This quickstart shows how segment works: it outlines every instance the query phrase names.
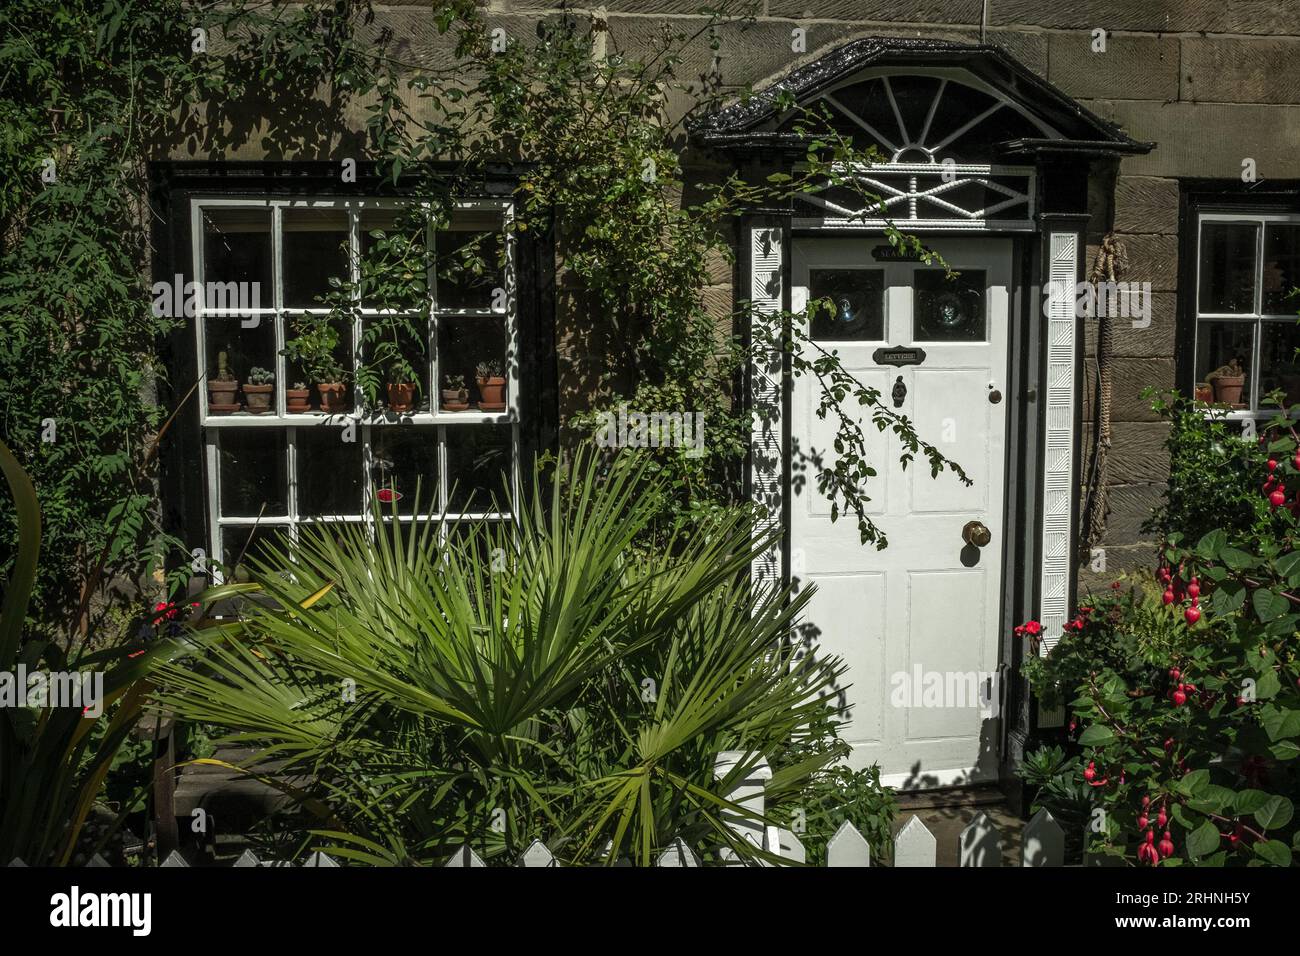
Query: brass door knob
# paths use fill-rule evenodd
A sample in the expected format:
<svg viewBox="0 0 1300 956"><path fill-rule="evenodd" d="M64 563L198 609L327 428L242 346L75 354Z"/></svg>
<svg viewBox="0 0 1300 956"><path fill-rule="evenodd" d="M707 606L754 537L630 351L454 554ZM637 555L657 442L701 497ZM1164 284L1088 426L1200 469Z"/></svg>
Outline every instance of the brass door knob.
<svg viewBox="0 0 1300 956"><path fill-rule="evenodd" d="M962 538L967 544L980 548L987 546L991 540L991 533L985 524L977 520L971 520L966 523L962 530Z"/></svg>

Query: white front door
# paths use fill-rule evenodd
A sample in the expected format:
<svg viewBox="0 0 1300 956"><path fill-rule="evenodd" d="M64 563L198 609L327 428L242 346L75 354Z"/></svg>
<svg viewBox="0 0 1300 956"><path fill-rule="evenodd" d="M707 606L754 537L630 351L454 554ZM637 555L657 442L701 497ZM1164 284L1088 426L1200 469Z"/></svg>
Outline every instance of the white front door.
<svg viewBox="0 0 1300 956"><path fill-rule="evenodd" d="M842 695L851 721L846 731L855 768L879 762L887 783L908 788L947 785L997 777L998 636L1003 539L1011 243L1003 239L944 239L929 243L960 276L946 281L943 269L915 262L875 261L879 237L795 239L792 259L793 309L803 313L810 298L836 301L836 316L819 318L808 331L819 346L838 352L847 370L880 392L884 403L912 419L920 436L963 467L974 484L965 487L949 470L934 479L923 456L902 471L897 441L859 411L877 476L868 487L871 517L887 536L887 549L863 546L853 514L831 521L831 506L801 464L821 455L824 466L834 460L835 415L818 418L818 381L804 374L794 380L791 414L791 574L800 581L817 585L803 629L809 645L848 663ZM988 529L992 539L981 547L963 540L963 528L974 520Z"/></svg>

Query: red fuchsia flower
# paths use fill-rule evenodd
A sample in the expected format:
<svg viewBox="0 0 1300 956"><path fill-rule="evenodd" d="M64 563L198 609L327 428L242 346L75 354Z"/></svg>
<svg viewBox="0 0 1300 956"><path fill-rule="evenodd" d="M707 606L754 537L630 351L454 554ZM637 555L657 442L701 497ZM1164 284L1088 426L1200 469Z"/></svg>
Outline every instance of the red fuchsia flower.
<svg viewBox="0 0 1300 956"><path fill-rule="evenodd" d="M1159 852L1154 844L1155 837L1153 830L1147 830L1145 841L1138 848L1137 855L1139 863L1148 862L1153 866L1159 863Z"/></svg>
<svg viewBox="0 0 1300 956"><path fill-rule="evenodd" d="M1112 590L1120 590L1122 585L1119 581L1114 581L1110 586Z"/></svg>
<svg viewBox="0 0 1300 956"><path fill-rule="evenodd" d="M381 502L387 504L401 499L402 494L390 488L381 488L376 493L377 499Z"/></svg>
<svg viewBox="0 0 1300 956"><path fill-rule="evenodd" d="M1158 845L1158 850L1161 857L1166 858L1173 856L1175 848L1168 830L1165 830L1162 839Z"/></svg>

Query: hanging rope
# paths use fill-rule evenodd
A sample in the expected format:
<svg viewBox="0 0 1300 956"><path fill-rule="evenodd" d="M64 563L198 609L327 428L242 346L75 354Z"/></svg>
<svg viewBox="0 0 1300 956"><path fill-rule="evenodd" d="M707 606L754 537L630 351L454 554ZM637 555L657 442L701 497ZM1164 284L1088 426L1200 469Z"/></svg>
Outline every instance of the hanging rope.
<svg viewBox="0 0 1300 956"><path fill-rule="evenodd" d="M1081 545L1086 554L1103 538L1108 514L1107 491L1107 459L1111 447L1112 357L1114 330L1109 306L1116 301L1114 297L1099 295L1099 284L1117 282L1128 266L1126 250L1112 231L1103 240L1089 276L1094 292L1094 302L1101 306L1096 308L1098 329L1095 365L1096 371L1095 415L1092 457L1087 479L1083 531Z"/></svg>

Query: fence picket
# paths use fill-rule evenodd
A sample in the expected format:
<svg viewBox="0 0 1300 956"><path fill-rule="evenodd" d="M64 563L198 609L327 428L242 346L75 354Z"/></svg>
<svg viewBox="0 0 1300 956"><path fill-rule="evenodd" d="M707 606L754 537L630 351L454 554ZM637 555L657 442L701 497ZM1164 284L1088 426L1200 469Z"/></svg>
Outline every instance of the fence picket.
<svg viewBox="0 0 1300 956"><path fill-rule="evenodd" d="M558 867L559 863L549 849L538 839L534 839L521 855L517 865L523 867Z"/></svg>
<svg viewBox="0 0 1300 956"><path fill-rule="evenodd" d="M659 856L656 863L656 867L701 867L699 859L680 837L676 837L672 842Z"/></svg>
<svg viewBox="0 0 1300 956"><path fill-rule="evenodd" d="M27 864L20 858L16 857L7 865L10 867L21 867L26 868Z"/></svg>
<svg viewBox="0 0 1300 956"><path fill-rule="evenodd" d="M801 864L806 862L806 849L795 833L785 828L776 828L777 837L775 850L781 857Z"/></svg>
<svg viewBox="0 0 1300 956"><path fill-rule="evenodd" d="M340 864L327 854L321 851L315 851L300 865L303 867L326 867L339 868Z"/></svg>
<svg viewBox="0 0 1300 956"><path fill-rule="evenodd" d="M826 855L828 867L869 867L871 851L868 843L851 823L845 820L828 842Z"/></svg>
<svg viewBox="0 0 1300 956"><path fill-rule="evenodd" d="M1062 866L1064 862L1064 832L1049 812L1044 808L1038 811L1025 826L1022 835L1022 866L1027 867Z"/></svg>
<svg viewBox="0 0 1300 956"><path fill-rule="evenodd" d="M160 865L160 867L183 867L188 868L189 864L179 852L180 851L172 850ZM95 865L92 860L91 865ZM107 865L106 863L101 865Z"/></svg>
<svg viewBox="0 0 1300 956"><path fill-rule="evenodd" d="M959 867L997 867L1002 866L1003 840L1001 832L989 819L982 810L961 833L959 837Z"/></svg>
<svg viewBox="0 0 1300 956"><path fill-rule="evenodd" d="M460 849L456 851L450 859L445 863L443 867L485 867L486 865L476 852L467 844Z"/></svg>
<svg viewBox="0 0 1300 956"><path fill-rule="evenodd" d="M917 816L913 816L897 834L894 843L894 867L935 867L937 863L937 843L935 838Z"/></svg>
<svg viewBox="0 0 1300 956"><path fill-rule="evenodd" d="M100 854L96 852L85 865L88 868L111 868L111 864Z"/></svg>
<svg viewBox="0 0 1300 956"><path fill-rule="evenodd" d="M235 867L257 867L263 865L256 856L250 849L245 849L233 865Z"/></svg>

